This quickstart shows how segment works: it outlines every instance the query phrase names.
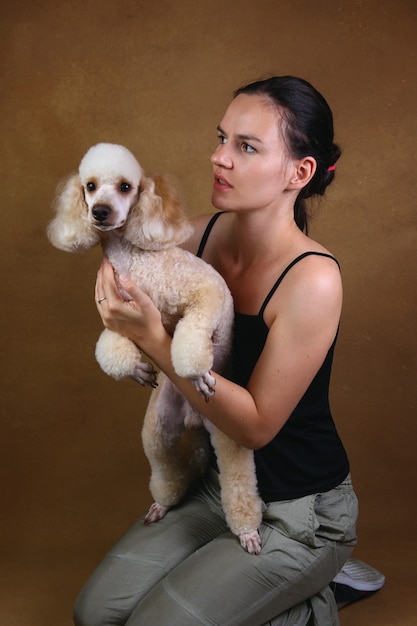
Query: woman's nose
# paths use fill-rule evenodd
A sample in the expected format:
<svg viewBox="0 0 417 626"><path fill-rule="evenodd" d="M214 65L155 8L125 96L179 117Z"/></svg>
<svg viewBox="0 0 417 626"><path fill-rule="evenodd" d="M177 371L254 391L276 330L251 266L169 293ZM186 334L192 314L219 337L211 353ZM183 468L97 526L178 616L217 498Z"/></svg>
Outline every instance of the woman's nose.
<svg viewBox="0 0 417 626"><path fill-rule="evenodd" d="M211 156L211 163L214 165L220 165L224 167L231 168L233 164L229 153L226 147L228 144L219 144Z"/></svg>

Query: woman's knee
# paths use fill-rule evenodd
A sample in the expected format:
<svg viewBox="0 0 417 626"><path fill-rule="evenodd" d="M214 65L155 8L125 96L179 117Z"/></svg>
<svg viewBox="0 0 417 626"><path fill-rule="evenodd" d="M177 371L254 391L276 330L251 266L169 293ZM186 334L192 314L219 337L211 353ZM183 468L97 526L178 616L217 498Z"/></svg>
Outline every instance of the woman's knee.
<svg viewBox="0 0 417 626"><path fill-rule="evenodd" d="M86 585L81 591L75 603L73 613L74 626L93 626L124 625L130 614L132 608L125 610L117 603L109 603L99 590L91 589Z"/></svg>
<svg viewBox="0 0 417 626"><path fill-rule="evenodd" d="M101 614L101 608L98 602L95 602L92 596L84 588L78 596L74 606L73 619L75 626L105 626L106 622L106 616Z"/></svg>
<svg viewBox="0 0 417 626"><path fill-rule="evenodd" d="M118 559L107 556L98 567L79 593L74 606L73 617L75 626L93 626L124 625L137 601L133 593L129 599L124 591L129 586L124 583L124 573Z"/></svg>

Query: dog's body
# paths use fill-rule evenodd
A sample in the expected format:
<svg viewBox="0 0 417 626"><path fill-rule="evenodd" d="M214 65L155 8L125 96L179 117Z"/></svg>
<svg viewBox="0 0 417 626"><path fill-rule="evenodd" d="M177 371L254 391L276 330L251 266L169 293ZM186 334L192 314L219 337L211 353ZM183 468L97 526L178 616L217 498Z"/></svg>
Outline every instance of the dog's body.
<svg viewBox="0 0 417 626"><path fill-rule="evenodd" d="M191 380L198 391L208 399L214 392L215 380L210 371L211 367L220 373L226 372L231 346L233 315L232 297L223 279L209 264L176 246L191 234L191 228L172 189L162 178L154 179L147 177L133 155L124 147L111 144L99 144L89 150L80 164L79 173L70 177L58 193L55 218L48 227L48 235L53 245L70 252L87 250L100 243L118 275L129 275L151 298L161 313L163 325L172 336L171 356L176 373ZM133 342L105 328L97 342L96 357L103 370L116 379L131 377L141 383L154 386L145 417L142 433L143 446L152 469L150 488L155 501L146 517L146 523L160 520L169 508L178 503L193 480L205 470L208 454L205 431L197 427L202 425L203 419L170 381L161 373L156 387L156 375L152 365L142 361L140 352ZM210 423L204 420L217 457L223 505L229 527L240 539L241 545L250 553L259 553L261 544L257 530L261 522L261 501L258 497L253 453L235 443Z"/></svg>

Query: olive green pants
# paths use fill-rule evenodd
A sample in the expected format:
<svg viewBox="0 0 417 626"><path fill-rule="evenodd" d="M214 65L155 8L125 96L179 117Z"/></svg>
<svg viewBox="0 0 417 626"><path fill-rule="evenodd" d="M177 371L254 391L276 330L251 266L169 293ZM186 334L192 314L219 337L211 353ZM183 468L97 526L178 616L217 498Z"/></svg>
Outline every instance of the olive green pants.
<svg viewBox="0 0 417 626"><path fill-rule="evenodd" d="M157 523L145 527L142 519L137 521L110 551L85 585L76 602L74 620L76 626L190 626L194 625L217 626L334 626L339 624L335 602L328 585L348 558L356 542L357 500L349 477L333 490L288 501L273 502L266 505L261 528L262 551L259 556L248 555L241 547L237 538L228 531L221 505L218 478L211 469L203 485Z"/></svg>

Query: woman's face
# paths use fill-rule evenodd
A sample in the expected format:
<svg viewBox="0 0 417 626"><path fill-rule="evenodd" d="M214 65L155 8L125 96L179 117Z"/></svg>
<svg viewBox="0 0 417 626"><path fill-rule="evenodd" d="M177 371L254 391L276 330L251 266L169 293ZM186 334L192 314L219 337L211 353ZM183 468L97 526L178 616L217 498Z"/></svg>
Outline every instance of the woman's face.
<svg viewBox="0 0 417 626"><path fill-rule="evenodd" d="M281 120L276 108L263 97L256 95L239 94L230 104L218 128L220 143L211 157L213 167L214 181L212 195L213 206L221 210L252 210L280 203L287 190L291 165L293 162L285 145L280 126Z"/></svg>

